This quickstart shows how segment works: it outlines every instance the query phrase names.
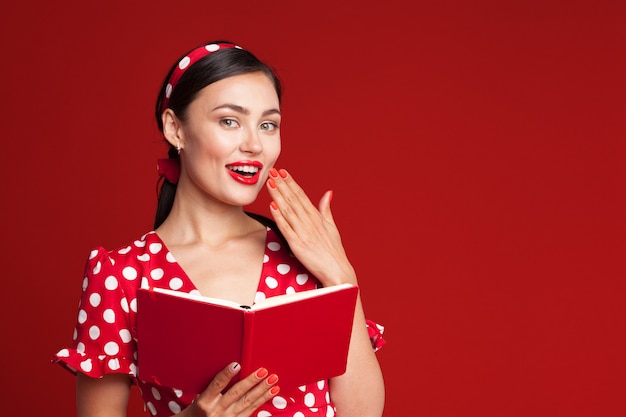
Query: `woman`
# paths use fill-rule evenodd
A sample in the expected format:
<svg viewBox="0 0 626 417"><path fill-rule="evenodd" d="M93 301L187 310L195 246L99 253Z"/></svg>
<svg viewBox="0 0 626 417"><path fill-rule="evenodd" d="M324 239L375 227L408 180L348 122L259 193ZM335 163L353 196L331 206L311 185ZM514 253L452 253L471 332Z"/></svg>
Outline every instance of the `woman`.
<svg viewBox="0 0 626 417"><path fill-rule="evenodd" d="M238 363L228 364L199 395L159 386L137 378L135 334L136 290L140 287L162 287L236 301L248 305L265 297L344 283L357 284L356 274L346 256L330 210L332 192L326 192L316 208L288 172L273 167L280 153L280 83L273 71L250 53L229 42L219 41L192 50L182 58L166 77L156 107L157 123L170 147L168 159L159 161L159 172L165 177L160 194L154 229L128 246L108 252L101 248L93 250L87 263L83 291L73 347L61 350L53 359L77 373L77 404L79 416L126 416L130 385L137 382L149 412L155 416L322 416L381 416L384 400L384 390L381 372L373 350L381 345L380 328L365 320L361 304L357 301L346 373L336 378L280 392L280 377L263 368L247 375L229 389L224 390L239 369ZM242 207L253 202L264 185L272 198L270 210L275 222L245 213ZM277 263L289 263L288 272L277 274ZM270 282L263 278L271 273L281 279Z"/></svg>

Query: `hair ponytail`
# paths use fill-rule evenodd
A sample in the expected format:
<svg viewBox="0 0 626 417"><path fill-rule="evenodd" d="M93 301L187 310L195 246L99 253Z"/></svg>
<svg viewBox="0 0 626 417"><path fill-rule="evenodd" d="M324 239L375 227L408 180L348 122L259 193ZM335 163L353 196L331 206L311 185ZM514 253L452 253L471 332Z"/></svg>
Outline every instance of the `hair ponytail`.
<svg viewBox="0 0 626 417"><path fill-rule="evenodd" d="M178 184L170 182L165 176L160 176L157 182L157 206L154 223L154 229L156 229L162 224L169 214L172 208ZM167 155L171 159L179 159L178 150L171 145ZM160 191L159 188L159 183L160 185Z"/></svg>

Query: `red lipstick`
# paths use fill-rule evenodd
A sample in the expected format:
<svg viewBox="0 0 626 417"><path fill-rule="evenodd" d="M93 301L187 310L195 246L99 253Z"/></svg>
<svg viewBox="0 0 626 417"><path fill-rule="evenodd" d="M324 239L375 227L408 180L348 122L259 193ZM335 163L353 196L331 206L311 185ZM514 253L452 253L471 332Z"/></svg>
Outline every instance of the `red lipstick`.
<svg viewBox="0 0 626 417"><path fill-rule="evenodd" d="M257 161L239 161L227 165L226 167L228 171L232 178L241 183L247 185L252 185L256 184L259 180L261 171L263 164Z"/></svg>

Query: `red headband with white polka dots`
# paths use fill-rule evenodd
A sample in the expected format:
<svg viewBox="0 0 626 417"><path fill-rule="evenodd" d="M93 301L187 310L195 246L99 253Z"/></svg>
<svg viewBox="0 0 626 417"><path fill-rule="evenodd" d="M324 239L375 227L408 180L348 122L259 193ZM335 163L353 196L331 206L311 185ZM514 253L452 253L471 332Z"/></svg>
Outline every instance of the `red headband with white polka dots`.
<svg viewBox="0 0 626 417"><path fill-rule="evenodd" d="M202 58L212 53L221 49L236 48L242 49L240 47L234 44L226 43L214 43L199 47L193 50L180 60L171 75L166 86L165 93L162 103L162 111L168 108L169 100L173 90L181 77L185 72L189 68L196 62Z"/></svg>

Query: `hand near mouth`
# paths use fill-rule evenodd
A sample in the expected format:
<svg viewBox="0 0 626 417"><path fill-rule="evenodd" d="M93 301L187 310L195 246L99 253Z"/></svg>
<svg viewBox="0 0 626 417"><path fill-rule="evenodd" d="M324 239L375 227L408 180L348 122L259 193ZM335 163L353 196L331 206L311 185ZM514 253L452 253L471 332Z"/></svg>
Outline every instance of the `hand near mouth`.
<svg viewBox="0 0 626 417"><path fill-rule="evenodd" d="M332 191L327 191L322 197L317 208L312 203L306 194L293 178L283 169L278 171L272 168L266 185L273 201L270 206L270 210L275 221L297 259L326 286L348 283L357 285L356 274L346 255L339 232L332 215L330 204L332 197Z"/></svg>

